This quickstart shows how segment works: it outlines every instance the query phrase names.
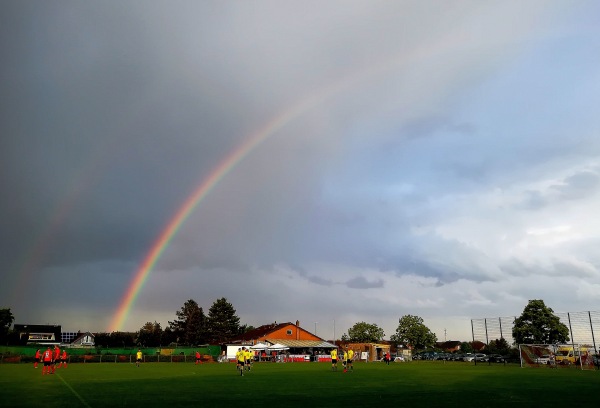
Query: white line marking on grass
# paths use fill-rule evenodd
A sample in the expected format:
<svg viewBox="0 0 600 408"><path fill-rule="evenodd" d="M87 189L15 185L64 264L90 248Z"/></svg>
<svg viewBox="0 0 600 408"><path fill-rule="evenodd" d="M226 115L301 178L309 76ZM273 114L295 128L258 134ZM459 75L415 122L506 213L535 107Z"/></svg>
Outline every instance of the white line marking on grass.
<svg viewBox="0 0 600 408"><path fill-rule="evenodd" d="M85 407L90 408L92 407L74 390L60 375L61 374L57 374L57 375L60 379L69 389L80 401Z"/></svg>

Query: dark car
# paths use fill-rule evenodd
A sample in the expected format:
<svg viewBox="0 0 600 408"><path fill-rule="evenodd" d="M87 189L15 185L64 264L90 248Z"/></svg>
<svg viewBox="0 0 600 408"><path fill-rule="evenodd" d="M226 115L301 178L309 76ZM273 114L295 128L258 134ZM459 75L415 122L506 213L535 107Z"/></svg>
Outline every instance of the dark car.
<svg viewBox="0 0 600 408"><path fill-rule="evenodd" d="M592 356L592 361L596 369L600 370L600 354L597 354Z"/></svg>
<svg viewBox="0 0 600 408"><path fill-rule="evenodd" d="M506 362L506 357L503 356L498 354L491 354L490 356L489 354L488 360L489 362L504 363Z"/></svg>

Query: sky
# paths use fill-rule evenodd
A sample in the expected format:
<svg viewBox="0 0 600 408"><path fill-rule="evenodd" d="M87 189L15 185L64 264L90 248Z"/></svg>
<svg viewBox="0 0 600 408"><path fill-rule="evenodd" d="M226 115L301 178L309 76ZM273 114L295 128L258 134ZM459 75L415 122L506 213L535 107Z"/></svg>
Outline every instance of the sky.
<svg viewBox="0 0 600 408"><path fill-rule="evenodd" d="M600 114L600 3L593 1L376 1L372 0L282 1L4 1L0 18L0 275L0 307L10 307L17 324L61 324L64 331L137 331L147 322L159 322L164 329L187 300L194 299L206 312L217 299L227 298L244 324L255 326L292 321L326 339L338 338L358 321L379 325L390 338L403 315L419 315L439 340L471 340L471 319L519 316L530 299L541 299L557 313L600 310Z"/></svg>

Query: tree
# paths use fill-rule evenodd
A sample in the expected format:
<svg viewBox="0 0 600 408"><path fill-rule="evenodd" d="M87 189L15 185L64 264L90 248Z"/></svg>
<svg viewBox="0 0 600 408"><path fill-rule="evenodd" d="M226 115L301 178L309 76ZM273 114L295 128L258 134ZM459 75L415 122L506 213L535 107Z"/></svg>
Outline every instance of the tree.
<svg viewBox="0 0 600 408"><path fill-rule="evenodd" d="M253 330L255 329L255 327L251 325L243 324L245 325L241 325L239 329L239 334L243 334Z"/></svg>
<svg viewBox="0 0 600 408"><path fill-rule="evenodd" d="M462 342L460 345L460 351L464 353L473 353L473 347L471 343L469 342Z"/></svg>
<svg viewBox="0 0 600 408"><path fill-rule="evenodd" d="M96 347L101 348L107 348L109 347L110 339L110 334L108 333L103 332L99 332L94 335L94 342Z"/></svg>
<svg viewBox="0 0 600 408"><path fill-rule="evenodd" d="M162 338L163 332L160 323L154 322L147 322L139 331L137 339L137 344L140 346L149 347L153 347L160 346Z"/></svg>
<svg viewBox="0 0 600 408"><path fill-rule="evenodd" d="M561 322L552 309L546 306L543 300L530 300L520 317L516 318L513 327L512 333L516 344L550 344L567 343L569 340L569 330L566 325Z"/></svg>
<svg viewBox="0 0 600 408"><path fill-rule="evenodd" d="M486 349L488 350L490 354L500 354L504 355L509 353L510 346L506 340L502 337L498 339L490 341Z"/></svg>
<svg viewBox="0 0 600 408"><path fill-rule="evenodd" d="M405 315L399 319L399 324L395 334L391 336L391 341L397 344L407 344L416 349L424 349L428 347L433 347L437 339L436 335L430 331L428 327L424 325L423 320L421 317L410 315Z"/></svg>
<svg viewBox="0 0 600 408"><path fill-rule="evenodd" d="M371 324L364 322L360 322L355 324L347 331L347 336L342 336L345 341L360 343L378 342L382 340L384 336L384 332L382 328L379 327L375 324Z"/></svg>
<svg viewBox="0 0 600 408"><path fill-rule="evenodd" d="M214 302L210 308L208 314L208 319L209 337L212 343L223 343L232 338L240 334L240 318L236 315L236 311L226 298L221 298Z"/></svg>
<svg viewBox="0 0 600 408"><path fill-rule="evenodd" d="M14 320L14 317L12 313L10 308L4 308L0 310L0 343L5 344L8 338L9 331L12 324Z"/></svg>
<svg viewBox="0 0 600 408"><path fill-rule="evenodd" d="M169 321L170 328L175 333L178 343L180 342L189 345L197 345L206 342L206 317L202 309L194 300L187 300L180 310L176 312L177 319L174 321Z"/></svg>
<svg viewBox="0 0 600 408"><path fill-rule="evenodd" d="M177 336L175 332L170 328L172 327L167 326L163 331L162 335L161 344L162 345L170 345L177 342Z"/></svg>
<svg viewBox="0 0 600 408"><path fill-rule="evenodd" d="M133 347L135 344L135 340L136 334L128 332L113 332L109 334L107 333L96 333L94 337L94 341L97 347L112 348L118 348Z"/></svg>

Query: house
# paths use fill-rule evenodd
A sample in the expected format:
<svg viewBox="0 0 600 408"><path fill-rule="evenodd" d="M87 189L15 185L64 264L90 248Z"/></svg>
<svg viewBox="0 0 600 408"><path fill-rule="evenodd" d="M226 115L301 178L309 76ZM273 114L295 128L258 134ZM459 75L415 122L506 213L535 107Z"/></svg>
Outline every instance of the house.
<svg viewBox="0 0 600 408"><path fill-rule="evenodd" d="M314 355L320 353L329 353L329 350L336 347L335 345L302 328L297 320L295 324L290 322L284 323L274 323L261 326L234 338L230 342L230 349L234 345L254 345L260 343L264 343L268 345L273 345L277 344L282 345L289 349L290 354Z"/></svg>
<svg viewBox="0 0 600 408"><path fill-rule="evenodd" d="M93 347L95 344L95 335L89 332L85 332L75 339L73 341L71 344L72 347Z"/></svg>
<svg viewBox="0 0 600 408"><path fill-rule="evenodd" d="M459 351L461 348L461 342L459 341L447 341L443 342L440 342L436 343L436 347L447 352L451 353Z"/></svg>
<svg viewBox="0 0 600 408"><path fill-rule="evenodd" d="M57 345L61 343L61 325L42 325L20 324L14 324L14 332L18 334L19 340L21 344Z"/></svg>
<svg viewBox="0 0 600 408"><path fill-rule="evenodd" d="M474 351L479 352L486 348L486 344L480 341L476 340L471 343Z"/></svg>

